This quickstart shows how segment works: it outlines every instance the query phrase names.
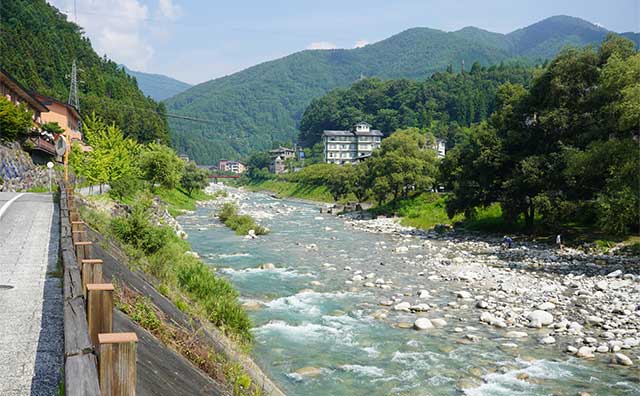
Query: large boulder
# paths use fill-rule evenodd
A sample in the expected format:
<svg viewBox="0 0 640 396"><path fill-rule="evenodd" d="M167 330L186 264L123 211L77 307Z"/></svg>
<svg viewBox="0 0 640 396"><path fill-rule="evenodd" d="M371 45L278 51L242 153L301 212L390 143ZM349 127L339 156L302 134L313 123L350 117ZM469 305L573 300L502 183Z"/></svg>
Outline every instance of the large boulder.
<svg viewBox="0 0 640 396"><path fill-rule="evenodd" d="M423 330L432 329L434 326L430 320L426 318L418 318L414 323L413 327L417 330Z"/></svg>
<svg viewBox="0 0 640 396"><path fill-rule="evenodd" d="M529 321L529 327L541 328L541 327L550 325L553 321L553 315L545 311L541 310L535 310L530 313L527 317Z"/></svg>

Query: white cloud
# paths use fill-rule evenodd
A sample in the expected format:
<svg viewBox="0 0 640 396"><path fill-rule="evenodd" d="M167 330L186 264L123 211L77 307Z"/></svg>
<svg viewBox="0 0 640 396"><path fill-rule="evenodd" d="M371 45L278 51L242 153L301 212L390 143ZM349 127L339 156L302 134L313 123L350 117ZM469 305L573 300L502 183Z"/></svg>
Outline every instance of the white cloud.
<svg viewBox="0 0 640 396"><path fill-rule="evenodd" d="M307 49L316 50L322 50L335 49L338 47L333 43L325 41L321 41L319 42L314 42L310 43L307 47Z"/></svg>
<svg viewBox="0 0 640 396"><path fill-rule="evenodd" d="M145 71L154 54L154 49L152 41L155 37L151 28L154 24L148 23L152 16L156 16L159 20L177 18L182 10L171 0L158 0L157 7L152 10L140 0L84 0L77 3L77 23L85 30L85 35L89 37L96 52L101 56L105 54L116 62L124 64L133 69ZM49 2L67 15L69 20L73 21L74 0L49 0Z"/></svg>
<svg viewBox="0 0 640 396"><path fill-rule="evenodd" d="M360 41L356 41L355 45L354 43L354 48L360 48L365 46L369 44L370 43L366 40L358 40Z"/></svg>
<svg viewBox="0 0 640 396"><path fill-rule="evenodd" d="M182 10L179 5L173 4L173 0L158 0L159 10L162 16L170 19L174 19L180 16Z"/></svg>

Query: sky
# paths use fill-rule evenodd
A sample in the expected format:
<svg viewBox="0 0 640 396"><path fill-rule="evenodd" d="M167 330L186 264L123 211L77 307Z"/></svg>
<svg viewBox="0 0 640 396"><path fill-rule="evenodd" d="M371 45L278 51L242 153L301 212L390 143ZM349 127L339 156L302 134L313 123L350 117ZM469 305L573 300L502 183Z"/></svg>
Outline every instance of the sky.
<svg viewBox="0 0 640 396"><path fill-rule="evenodd" d="M96 52L134 70L163 74L193 84L224 76L262 62L279 58L304 49L354 48L378 41L413 27L427 27L449 31L457 30L466 26L474 26L496 32L507 33L553 15L569 15L582 18L616 32L640 31L640 0L365 0L225 0L75 0L77 21L91 41ZM73 20L74 0L48 0Z"/></svg>

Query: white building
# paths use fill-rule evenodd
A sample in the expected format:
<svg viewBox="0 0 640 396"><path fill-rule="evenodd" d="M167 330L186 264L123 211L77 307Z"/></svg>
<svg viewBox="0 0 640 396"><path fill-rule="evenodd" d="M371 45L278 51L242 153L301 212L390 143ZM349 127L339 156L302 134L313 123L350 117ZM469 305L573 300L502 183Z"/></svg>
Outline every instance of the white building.
<svg viewBox="0 0 640 396"><path fill-rule="evenodd" d="M324 158L326 163L344 164L357 162L371 155L374 150L380 147L381 139L383 135L381 131L371 129L371 125L365 122L360 122L350 131L323 130Z"/></svg>
<svg viewBox="0 0 640 396"><path fill-rule="evenodd" d="M436 142L433 148L436 152L437 158L444 158L446 153L446 141L442 139L436 139Z"/></svg>

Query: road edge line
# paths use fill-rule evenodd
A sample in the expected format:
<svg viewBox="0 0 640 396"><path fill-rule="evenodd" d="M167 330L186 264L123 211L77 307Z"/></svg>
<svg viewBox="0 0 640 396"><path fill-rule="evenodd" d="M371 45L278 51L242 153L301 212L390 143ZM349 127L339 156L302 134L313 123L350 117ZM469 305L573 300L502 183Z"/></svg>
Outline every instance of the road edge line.
<svg viewBox="0 0 640 396"><path fill-rule="evenodd" d="M24 193L20 193L8 201L1 207L0 208L0 220L4 214L11 204L19 198L24 195Z"/></svg>

